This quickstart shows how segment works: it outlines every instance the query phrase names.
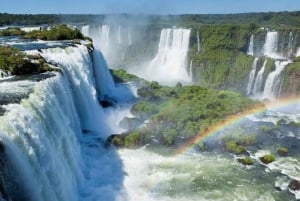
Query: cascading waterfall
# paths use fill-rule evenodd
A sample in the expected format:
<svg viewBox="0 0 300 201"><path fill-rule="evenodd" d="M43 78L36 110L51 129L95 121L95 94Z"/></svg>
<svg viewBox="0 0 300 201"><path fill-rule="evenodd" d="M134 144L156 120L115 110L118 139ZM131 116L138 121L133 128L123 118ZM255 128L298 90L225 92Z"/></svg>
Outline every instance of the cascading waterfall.
<svg viewBox="0 0 300 201"><path fill-rule="evenodd" d="M118 37L118 44L122 44L121 30L121 26L118 26L117 39Z"/></svg>
<svg viewBox="0 0 300 201"><path fill-rule="evenodd" d="M276 31L268 31L266 37L264 47L263 46L263 51L264 55L272 58L276 58L278 57L277 53L278 47L278 32Z"/></svg>
<svg viewBox="0 0 300 201"><path fill-rule="evenodd" d="M294 40L293 34L291 31L289 34L288 50L288 56L292 55L293 54L293 50L294 44L293 46Z"/></svg>
<svg viewBox="0 0 300 201"><path fill-rule="evenodd" d="M253 90L253 94L256 96L259 96L260 95L263 83L263 74L265 69L266 63L267 65L267 60L265 60L262 67L261 68L257 74L256 78L255 79Z"/></svg>
<svg viewBox="0 0 300 201"><path fill-rule="evenodd" d="M197 31L197 52L199 53L201 49L200 44L200 40L199 31Z"/></svg>
<svg viewBox="0 0 300 201"><path fill-rule="evenodd" d="M98 44L99 46L100 44L101 50L106 51L107 51L110 45L110 26L108 25L103 25L99 28L100 40Z"/></svg>
<svg viewBox="0 0 300 201"><path fill-rule="evenodd" d="M253 57L254 53L254 35L252 34L250 38L249 45L247 53L248 55L252 55Z"/></svg>
<svg viewBox="0 0 300 201"><path fill-rule="evenodd" d="M132 44L132 37L131 30L132 29L128 28L128 46L131 46Z"/></svg>
<svg viewBox="0 0 300 201"><path fill-rule="evenodd" d="M78 109L79 115L85 118L81 118L81 124L85 130L95 131L99 130L98 123L103 117L103 113L101 108L98 103L97 94L93 72L92 63L88 50L85 46L81 45L76 48L68 48L64 50L60 48L56 48L43 50L42 56L49 62L58 62L63 68L65 72L70 80L72 86L76 86L82 90L74 90L74 101L81 101L75 104L79 106ZM83 96L86 99L82 99Z"/></svg>
<svg viewBox="0 0 300 201"><path fill-rule="evenodd" d="M89 25L85 25L84 27L83 25L81 30L82 34L87 35L85 36L90 36L90 26Z"/></svg>
<svg viewBox="0 0 300 201"><path fill-rule="evenodd" d="M160 38L159 46L157 54L147 67L146 69L143 69L139 72L137 72L138 75L149 80L153 80L163 83L161 84L173 85L178 82L189 83L191 82L191 78L188 74L186 64L186 58L189 46L190 29L175 28L162 29L161 33Z"/></svg>
<svg viewBox="0 0 300 201"><path fill-rule="evenodd" d="M253 62L252 67L252 69L249 76L249 79L247 87L247 95L250 95L252 92L253 87L254 83L255 75L257 66L258 58L256 57Z"/></svg>
<svg viewBox="0 0 300 201"><path fill-rule="evenodd" d="M300 46L297 50L296 55L296 57L299 57L300 55Z"/></svg>
<svg viewBox="0 0 300 201"><path fill-rule="evenodd" d="M193 76L193 60L191 60L189 68L189 75L191 78L192 80Z"/></svg>
<svg viewBox="0 0 300 201"><path fill-rule="evenodd" d="M0 119L0 137L5 147L5 153L8 159L7 163L11 170L15 169L17 180L13 185L22 187L7 188L8 193L12 200L51 201L57 201L84 200L88 201L97 200L116 200L118 196L124 197L121 192L123 175L121 162L115 152L105 149L104 141L112 131L107 125L103 110L100 106L97 97L92 61L91 56L86 47L81 45L64 49L56 48L42 50L41 54L48 62L58 64L62 71L54 76L38 83L34 87L34 92L30 94L29 99L23 99L20 104L12 104L5 106L6 112Z"/></svg>
<svg viewBox="0 0 300 201"><path fill-rule="evenodd" d="M280 89L281 76L280 76L286 65L290 63L289 61L275 61L275 63L276 69L268 75L265 85L263 94L262 99L267 99L272 100L276 99L277 96Z"/></svg>
<svg viewBox="0 0 300 201"><path fill-rule="evenodd" d="M17 168L19 185L25 185L27 192L9 192L13 200L29 200L38 201L42 200L47 201L76 200L80 197L79 192L81 191L83 182L82 165L82 160L78 138L81 131L81 126L68 81L62 76L58 74L56 77L50 78L40 83L35 87L34 91L27 100L23 100L20 104L11 104L6 106L7 112L4 116L0 117L0 137L4 141L7 157L12 165Z"/></svg>

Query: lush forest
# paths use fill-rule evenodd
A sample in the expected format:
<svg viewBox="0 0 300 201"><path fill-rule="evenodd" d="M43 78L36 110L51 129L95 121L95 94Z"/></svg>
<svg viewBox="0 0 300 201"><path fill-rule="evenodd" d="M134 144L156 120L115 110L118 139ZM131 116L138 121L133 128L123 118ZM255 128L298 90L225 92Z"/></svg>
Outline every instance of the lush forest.
<svg viewBox="0 0 300 201"><path fill-rule="evenodd" d="M300 23L300 11L295 12L277 12L255 13L231 14L198 14L176 15L167 15L163 16L149 15L130 15L126 14L116 15L67 15L45 14L33 15L29 14L25 15L16 14L0 13L0 26L11 25L39 25L43 24L64 23L86 23L96 21L102 21L109 17L117 17L123 20L123 22L134 20L141 23L146 22L152 25L161 26L169 24L192 27L190 26L197 26L203 24L257 24L260 26L271 25L278 26L298 26Z"/></svg>

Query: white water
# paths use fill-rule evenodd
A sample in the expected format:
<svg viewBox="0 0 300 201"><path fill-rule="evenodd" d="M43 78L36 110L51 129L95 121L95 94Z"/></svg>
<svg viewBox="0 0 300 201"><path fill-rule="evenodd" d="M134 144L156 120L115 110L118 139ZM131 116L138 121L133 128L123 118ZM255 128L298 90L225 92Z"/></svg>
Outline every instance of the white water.
<svg viewBox="0 0 300 201"><path fill-rule="evenodd" d="M81 30L82 34L84 34L86 36L90 36L90 26L88 25L84 25L86 26L83 26Z"/></svg>
<svg viewBox="0 0 300 201"><path fill-rule="evenodd" d="M266 63L267 65L267 60L265 60L263 65L257 74L256 78L255 79L253 90L253 93L256 97L260 95L263 82L263 74L265 69Z"/></svg>
<svg viewBox="0 0 300 201"><path fill-rule="evenodd" d="M22 177L19 179L23 184L27 184L29 200L43 200L47 201L64 200L78 200L81 187L83 182L82 165L82 159L80 153L80 148L77 137L81 131L81 126L69 86L67 81L63 76L58 76L47 80L35 87L35 91L28 100L23 100L20 105L14 104L9 105L5 108L9 111L0 118L1 139L3 139L7 150L8 157L17 169Z"/></svg>
<svg viewBox="0 0 300 201"><path fill-rule="evenodd" d="M157 54L146 68L147 69L141 69L137 74L142 77L148 80L153 81L157 81L163 84L170 85L174 85L178 82L187 83L191 83L191 78L188 73L187 68L186 62L186 58L189 46L190 29L172 28L174 29L162 29L160 37L160 40Z"/></svg>
<svg viewBox="0 0 300 201"><path fill-rule="evenodd" d="M275 100L277 96L280 89L281 78L281 74L284 69L286 65L290 63L289 61L275 61L275 63L276 69L268 75L268 76L266 80L263 94L262 99Z"/></svg>
<svg viewBox="0 0 300 201"><path fill-rule="evenodd" d="M248 55L252 55L253 57L254 53L254 35L252 34L250 38L249 45L247 53Z"/></svg>
<svg viewBox="0 0 300 201"><path fill-rule="evenodd" d="M258 58L256 57L253 62L252 67L252 69L249 76L249 80L247 86L247 95L250 95L252 92L253 87L254 83L256 70L257 66Z"/></svg>
<svg viewBox="0 0 300 201"><path fill-rule="evenodd" d="M118 37L118 44L122 44L122 40L121 31L122 27L120 26L118 26L117 39Z"/></svg>
<svg viewBox="0 0 300 201"><path fill-rule="evenodd" d="M296 57L299 57L300 55L300 46L297 50L296 55Z"/></svg>
<svg viewBox="0 0 300 201"><path fill-rule="evenodd" d="M294 40L293 34L291 31L289 34L288 50L288 56L292 55L293 54Z"/></svg>
<svg viewBox="0 0 300 201"><path fill-rule="evenodd" d="M278 58L277 49L278 51L278 32L276 31L268 31L265 39L265 43L263 49L263 54L266 56L273 58Z"/></svg>
<svg viewBox="0 0 300 201"><path fill-rule="evenodd" d="M222 156L211 154L192 153L166 157L149 151L143 148L136 150L122 150L118 151L124 163L124 169L127 173L125 177L124 184L125 189L128 194L127 201L134 201L138 200L147 201L155 201L159 200L168 201L231 201L235 200L252 201L274 201L280 199L272 184L267 181L257 180L253 178L254 171L241 166L233 159Z"/></svg>
<svg viewBox="0 0 300 201"><path fill-rule="evenodd" d="M110 26L108 25L102 25L99 29L99 39L100 39L99 43L96 44L100 46L100 47L103 52L107 52L110 47Z"/></svg>
<svg viewBox="0 0 300 201"><path fill-rule="evenodd" d="M193 60L191 60L189 68L189 75L191 78L192 80L193 78Z"/></svg>
<svg viewBox="0 0 300 201"><path fill-rule="evenodd" d="M20 185L25 184L23 191L11 196L16 200L22 196L27 200L36 201L70 201L83 200L87 201L98 200L123 200L122 186L123 174L121 161L114 151L104 148L104 140L115 130L109 126L103 110L100 106L97 97L91 57L85 45L74 47L49 49L42 52L47 61L57 62L62 69L62 74L58 73L53 77L37 83L34 87L34 91L27 100L22 100L21 104L11 104L5 107L7 113L0 117L0 137L4 144L10 162L16 169ZM11 90L11 85L7 85L7 90Z"/></svg>
<svg viewBox="0 0 300 201"><path fill-rule="evenodd" d="M200 40L199 31L197 31L197 52L199 53L201 49L200 44Z"/></svg>

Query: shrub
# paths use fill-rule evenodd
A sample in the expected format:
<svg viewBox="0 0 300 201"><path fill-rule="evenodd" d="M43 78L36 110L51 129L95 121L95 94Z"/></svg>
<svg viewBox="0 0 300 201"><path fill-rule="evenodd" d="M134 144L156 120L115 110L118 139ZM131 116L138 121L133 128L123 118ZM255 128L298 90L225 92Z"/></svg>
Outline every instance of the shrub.
<svg viewBox="0 0 300 201"><path fill-rule="evenodd" d="M268 164L274 161L275 161L275 157L273 155L269 154L265 155L264 156L259 158L261 161L262 162L265 164Z"/></svg>
<svg viewBox="0 0 300 201"><path fill-rule="evenodd" d="M277 154L281 156L287 156L288 154L288 149L284 147L279 147L277 150Z"/></svg>
<svg viewBox="0 0 300 201"><path fill-rule="evenodd" d="M239 157L238 162L243 164L244 165L252 165L253 163L252 159L248 157L244 157L246 158L240 158Z"/></svg>
<svg viewBox="0 0 300 201"><path fill-rule="evenodd" d="M226 151L239 155L245 152L245 147L241 146L240 146L234 141L229 141L225 143L225 147Z"/></svg>

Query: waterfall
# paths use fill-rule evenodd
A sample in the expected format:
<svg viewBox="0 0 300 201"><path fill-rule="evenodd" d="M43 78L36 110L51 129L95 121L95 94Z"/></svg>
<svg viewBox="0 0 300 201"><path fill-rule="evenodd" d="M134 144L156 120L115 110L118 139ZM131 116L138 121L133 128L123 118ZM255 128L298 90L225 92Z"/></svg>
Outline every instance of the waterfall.
<svg viewBox="0 0 300 201"><path fill-rule="evenodd" d="M293 50L294 44L293 46L294 42L294 39L293 34L291 31L289 34L288 50L288 56L289 56L293 54Z"/></svg>
<svg viewBox="0 0 300 201"><path fill-rule="evenodd" d="M162 83L163 84L172 85L178 82L189 83L191 82L191 78L188 74L186 64L186 58L189 46L190 29L172 28L173 29L167 28L169 29L162 29L160 37L159 45L157 54L146 68L136 73L140 76L146 79L150 80L154 80Z"/></svg>
<svg viewBox="0 0 300 201"><path fill-rule="evenodd" d="M76 104L81 107L78 107L79 115L85 118L81 118L81 123L84 129L88 130L95 131L99 130L98 126L94 126L98 124L96 124L95 119L102 119L102 110L98 104L97 91L96 91L92 65L93 65L88 51L85 46L81 45L76 48L68 48L65 50L61 49L61 48L47 49L43 51L42 56L48 61L54 61L60 64L70 80L72 86L80 88L82 90L74 89L74 101L81 101ZM82 99L83 96L86 99ZM90 112L94 110L96 112ZM83 79L80 78L83 76Z"/></svg>
<svg viewBox="0 0 300 201"><path fill-rule="evenodd" d="M268 75L267 80L266 80L263 94L262 99L267 99L272 100L276 99L277 96L280 89L281 77L281 72L282 72L286 65L290 63L289 61L275 61L275 63L276 69Z"/></svg>
<svg viewBox="0 0 300 201"><path fill-rule="evenodd" d="M300 46L297 50L296 55L296 57L299 57L300 55Z"/></svg>
<svg viewBox="0 0 300 201"><path fill-rule="evenodd" d="M263 51L264 55L269 57L274 58L278 57L277 53L278 47L278 32L276 31L268 31L266 36L265 43L263 49Z"/></svg>
<svg viewBox="0 0 300 201"><path fill-rule="evenodd" d="M116 200L118 196L123 196L121 191L123 174L121 162L115 152L105 149L104 141L111 132L107 125L103 110L98 103L93 70L92 58L86 47L82 45L73 47L46 49L40 54L49 62L58 64L62 72L52 77L36 83L34 87L34 92L30 94L28 99L23 99L20 104L10 104L4 107L7 112L0 119L0 138L5 146L5 153L7 157L6 163L15 181L7 180L8 186L7 190L9 197L13 200L49 201L104 200Z"/></svg>
<svg viewBox="0 0 300 201"><path fill-rule="evenodd" d="M0 137L4 141L7 157L11 164L16 167L19 175L19 185L25 185L26 189L26 200L42 200L46 201L73 200L78 200L82 182L83 182L82 165L82 160L80 152L80 148L77 137L81 131L81 126L69 84L63 76L57 74L57 76L46 80L36 86L34 91L27 100L23 100L20 104L11 104L6 106L7 112L4 116L0 117ZM19 200L23 192L9 192L14 200Z"/></svg>
<svg viewBox="0 0 300 201"><path fill-rule="evenodd" d="M247 53L248 55L252 55L253 57L254 53L254 35L252 34L250 38L249 45Z"/></svg>
<svg viewBox="0 0 300 201"><path fill-rule="evenodd" d="M247 95L250 95L252 91L254 82L255 75L256 71L258 58L256 57L253 62L252 67L252 69L249 76L249 79L247 87Z"/></svg>
<svg viewBox="0 0 300 201"><path fill-rule="evenodd" d="M132 37L131 30L132 29L128 28L128 46L131 46L132 44Z"/></svg>
<svg viewBox="0 0 300 201"><path fill-rule="evenodd" d="M197 52L199 53L201 49L200 44L200 40L199 31L197 31Z"/></svg>
<svg viewBox="0 0 300 201"><path fill-rule="evenodd" d="M90 26L88 25L84 25L86 26L83 26L81 30L82 34L86 36L90 36Z"/></svg>
<svg viewBox="0 0 300 201"><path fill-rule="evenodd" d="M122 44L121 31L121 26L118 26L118 31L117 36L118 40L118 44Z"/></svg>
<svg viewBox="0 0 300 201"><path fill-rule="evenodd" d="M110 43L110 26L108 25L102 25L99 29L100 39L99 44L101 48L102 51L106 51L109 47Z"/></svg>
<svg viewBox="0 0 300 201"><path fill-rule="evenodd" d="M266 63L267 65L267 60L265 60L262 67L261 68L257 74L254 84L253 90L253 94L256 96L259 96L261 92L263 81L263 74L265 69Z"/></svg>
<svg viewBox="0 0 300 201"><path fill-rule="evenodd" d="M193 60L191 60L189 68L189 75L192 81L193 79Z"/></svg>

